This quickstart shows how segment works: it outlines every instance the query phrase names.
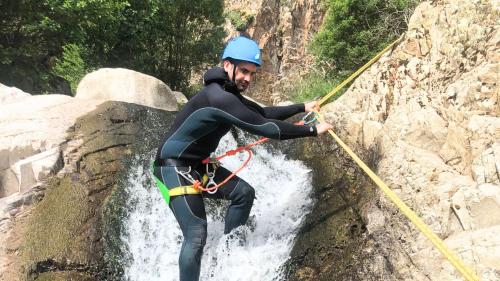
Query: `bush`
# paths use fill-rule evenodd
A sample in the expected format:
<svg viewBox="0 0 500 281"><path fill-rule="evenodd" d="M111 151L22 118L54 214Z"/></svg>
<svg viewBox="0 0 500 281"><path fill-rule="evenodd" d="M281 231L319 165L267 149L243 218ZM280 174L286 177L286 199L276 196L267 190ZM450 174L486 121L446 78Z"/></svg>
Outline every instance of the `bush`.
<svg viewBox="0 0 500 281"><path fill-rule="evenodd" d="M386 46L406 31L409 18L419 0L323 0L328 10L323 25L312 41L310 49L317 58L317 64L326 66L325 74L320 75L316 74L308 76L292 94L295 100L305 100L309 99L320 91L325 94L367 62ZM336 93L337 98L346 90ZM321 79L334 79L326 82ZM328 85L332 85L327 91Z"/></svg>
<svg viewBox="0 0 500 281"><path fill-rule="evenodd" d="M81 56L80 47L74 44L68 44L63 46L63 50L62 59L58 59L54 68L54 74L63 78L69 81L73 95L76 93L76 89L80 80L82 79L86 72L86 66L84 61Z"/></svg>
<svg viewBox="0 0 500 281"><path fill-rule="evenodd" d="M229 20L236 30L241 32L245 31L248 26L252 23L254 19L254 15L252 14L248 14L244 12L237 10L232 10L227 12L225 16L229 19Z"/></svg>
<svg viewBox="0 0 500 281"><path fill-rule="evenodd" d="M342 80L331 77L319 74L314 73L307 76L298 84L292 92L291 97L292 101L299 103L300 102L305 102L314 100L320 98L328 93ZM336 99L344 91L341 91L332 98Z"/></svg>
<svg viewBox="0 0 500 281"><path fill-rule="evenodd" d="M75 86L84 68L117 67L128 68L157 77L176 90L184 90L187 86L192 72L207 64L217 63L223 45L224 31L223 0L201 0L197 1L183 0L168 1L156 0L98 0L94 1L82 0L53 0L25 1L7 0L0 2L0 82L34 94L54 91L51 81L60 76L71 82Z"/></svg>
<svg viewBox="0 0 500 281"><path fill-rule="evenodd" d="M328 8L324 24L312 42L311 49L318 59L328 61L333 67L330 71L337 73L344 71L348 73L353 72L365 63L379 51L407 30L407 22L418 0L325 0Z"/></svg>

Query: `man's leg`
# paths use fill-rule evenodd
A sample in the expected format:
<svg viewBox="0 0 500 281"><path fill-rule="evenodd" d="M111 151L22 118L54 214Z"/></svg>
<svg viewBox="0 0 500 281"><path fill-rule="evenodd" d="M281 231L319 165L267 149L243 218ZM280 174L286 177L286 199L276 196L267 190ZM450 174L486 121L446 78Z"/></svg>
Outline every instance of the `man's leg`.
<svg viewBox="0 0 500 281"><path fill-rule="evenodd" d="M198 281L200 273L201 259L207 236L207 226L206 215L202 195L183 195L177 196L171 198L169 206L178 222L182 231L184 238L179 258L180 281ZM174 167L167 166L163 166L159 169L155 169L155 175L169 188L185 185L191 185L185 179L179 176L175 171ZM183 167L178 167L179 170L187 170ZM193 177L197 179L197 175L193 172Z"/></svg>
<svg viewBox="0 0 500 281"><path fill-rule="evenodd" d="M215 194L209 194L204 191L203 196L209 198L216 198L230 200L232 201L226 213L224 233L228 233L233 229L246 223L248 219L253 203L255 196L255 191L253 187L237 176L235 176L222 186L218 190ZM232 173L223 167L219 167L216 171L215 177L214 179L216 183L220 183Z"/></svg>

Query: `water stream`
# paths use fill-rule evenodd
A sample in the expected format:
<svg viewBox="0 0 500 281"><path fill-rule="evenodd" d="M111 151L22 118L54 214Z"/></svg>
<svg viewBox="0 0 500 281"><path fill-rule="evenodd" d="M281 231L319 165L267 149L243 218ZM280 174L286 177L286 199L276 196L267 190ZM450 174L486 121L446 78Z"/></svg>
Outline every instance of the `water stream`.
<svg viewBox="0 0 500 281"><path fill-rule="evenodd" d="M233 281L256 280L282 280L281 266L288 258L294 238L302 221L312 205L309 195L311 188L311 180L310 171L302 162L288 159L282 154L264 145L254 148L255 155L248 166L238 175L255 187L257 198L252 209L248 225L240 227L227 235L223 234L224 223L223 218L228 202L205 199L208 218L208 238L202 259L201 280ZM177 262L182 240L181 231L174 217L155 186L148 185L148 172L139 167L129 177L128 191L130 195L129 204L131 208L126 231L122 238L129 250L130 262L125 271L125 279L136 281L160 281L178 280L178 267ZM222 164L230 170L237 169L247 155L243 152L240 155L223 159ZM217 152L222 152L237 147L236 141L229 133L221 141ZM231 235L236 231L239 235Z"/></svg>

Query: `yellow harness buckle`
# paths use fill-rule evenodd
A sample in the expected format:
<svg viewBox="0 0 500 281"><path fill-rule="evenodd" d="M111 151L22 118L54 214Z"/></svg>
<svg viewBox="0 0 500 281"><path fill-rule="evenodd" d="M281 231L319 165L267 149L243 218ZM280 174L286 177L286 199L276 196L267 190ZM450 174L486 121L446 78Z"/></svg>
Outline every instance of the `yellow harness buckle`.
<svg viewBox="0 0 500 281"><path fill-rule="evenodd" d="M168 190L169 196L172 197L176 196L185 195L200 194L203 192L201 190L196 188L195 189L193 185L188 185L184 186L179 186ZM208 176L204 175L202 179L202 185L205 186L208 180Z"/></svg>
<svg viewBox="0 0 500 281"><path fill-rule="evenodd" d="M189 186L181 186L173 188L168 190L170 197L182 195L193 194L200 194L202 190L196 189L191 185Z"/></svg>

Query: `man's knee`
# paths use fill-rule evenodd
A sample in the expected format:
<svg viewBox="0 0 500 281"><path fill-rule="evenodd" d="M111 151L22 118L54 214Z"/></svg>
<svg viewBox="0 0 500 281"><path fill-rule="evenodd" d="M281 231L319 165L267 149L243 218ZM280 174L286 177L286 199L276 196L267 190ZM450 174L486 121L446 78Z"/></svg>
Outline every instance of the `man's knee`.
<svg viewBox="0 0 500 281"><path fill-rule="evenodd" d="M205 246L207 234L206 228L195 226L189 229L189 233L185 236L179 259L180 281L184 281L199 280L201 261L204 246Z"/></svg>
<svg viewBox="0 0 500 281"><path fill-rule="evenodd" d="M191 244L193 248L201 248L201 249L205 246L206 242L207 234L207 229L206 225L200 224L198 225L194 225L188 226L188 229L185 238L189 244Z"/></svg>
<svg viewBox="0 0 500 281"><path fill-rule="evenodd" d="M180 267L184 270L193 270L193 268L197 268L200 264L201 258L205 244L206 244L207 232L206 226L200 225L193 225L188 227L187 233L185 235L184 240L179 259Z"/></svg>
<svg viewBox="0 0 500 281"><path fill-rule="evenodd" d="M241 180L233 191L230 195L230 199L233 201L239 202L243 202L247 204L252 204L254 200L255 196L255 189L247 183L246 182Z"/></svg>

